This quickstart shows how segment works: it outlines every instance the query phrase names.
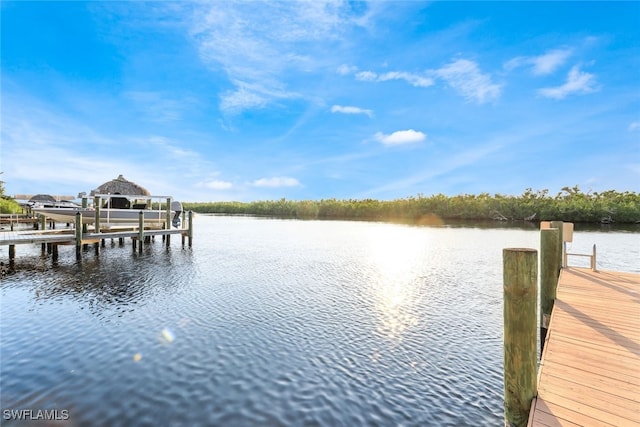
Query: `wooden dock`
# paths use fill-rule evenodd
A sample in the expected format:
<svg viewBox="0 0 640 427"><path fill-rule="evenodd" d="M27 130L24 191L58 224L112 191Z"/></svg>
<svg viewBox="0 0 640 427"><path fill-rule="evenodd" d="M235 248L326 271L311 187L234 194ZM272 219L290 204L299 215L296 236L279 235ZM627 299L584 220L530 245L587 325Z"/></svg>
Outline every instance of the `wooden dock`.
<svg viewBox="0 0 640 427"><path fill-rule="evenodd" d="M171 228L169 222L161 227L144 225L143 215L140 211L138 226L122 226L103 228L93 223L93 232L89 232L87 226L82 224L82 217L80 213L76 214L74 228L42 230L25 230L21 231L5 230L0 230L0 246L9 246L9 268L13 269L15 265L16 251L16 245L33 244L41 244L42 250L52 254L55 260L58 256L58 245L76 245L76 258L80 261L82 248L89 244L94 244L97 255L100 250L100 246L104 247L106 239L118 239L122 246L126 237L131 239L133 249L142 252L144 243L149 242L156 236L162 236L163 241L169 246L171 235L181 235L183 246L188 239L188 246L192 247L193 229L193 212L188 213L188 225L185 229L184 212L183 215L182 228Z"/></svg>
<svg viewBox="0 0 640 427"><path fill-rule="evenodd" d="M76 237L72 230L54 231L56 230L47 230L45 231L0 231L0 246L7 245L48 243L63 244L76 244ZM128 238L137 239L140 234L138 230L127 230L125 231L117 231L93 233L83 233L81 244L85 244L94 243L100 240L120 238ZM170 235L174 235L178 234L186 236L189 231L186 229L152 229L143 231L143 236Z"/></svg>
<svg viewBox="0 0 640 427"><path fill-rule="evenodd" d="M538 375L538 393L531 406L528 426L640 426L640 274L624 273L576 268L563 268L560 274L555 301Z"/></svg>

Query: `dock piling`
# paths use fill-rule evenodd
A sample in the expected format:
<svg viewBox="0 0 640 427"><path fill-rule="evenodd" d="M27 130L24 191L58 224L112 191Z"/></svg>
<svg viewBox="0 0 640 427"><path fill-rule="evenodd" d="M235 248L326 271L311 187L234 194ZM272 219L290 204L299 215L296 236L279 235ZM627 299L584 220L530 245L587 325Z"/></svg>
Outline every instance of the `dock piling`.
<svg viewBox="0 0 640 427"><path fill-rule="evenodd" d="M77 212L75 216L75 238L76 258L78 261L81 260L82 238L83 237L82 230L82 216L81 212Z"/></svg>
<svg viewBox="0 0 640 427"><path fill-rule="evenodd" d="M560 269L559 256L558 250L562 246L557 244L561 240L559 229L555 228L541 229L540 258L540 349L543 350L553 306L556 296L556 292L558 280L558 273Z"/></svg>
<svg viewBox="0 0 640 427"><path fill-rule="evenodd" d="M138 242L139 246L138 250L141 254L143 250L144 234L144 212L140 210L139 214L138 235Z"/></svg>
<svg viewBox="0 0 640 427"><path fill-rule="evenodd" d="M166 209L165 228L168 230L172 229L171 228L171 208L172 198L167 198L166 201ZM167 233L165 242L167 247L170 246L170 235L168 234Z"/></svg>
<svg viewBox="0 0 640 427"><path fill-rule="evenodd" d="M100 204L101 198L98 196L94 196L94 232L99 234L100 230Z"/></svg>
<svg viewBox="0 0 640 427"><path fill-rule="evenodd" d="M188 246L192 248L193 232L193 211L189 211L188 218Z"/></svg>
<svg viewBox="0 0 640 427"><path fill-rule="evenodd" d="M535 249L517 248L503 249L504 343L504 393L505 425L512 427L526 426L530 410L532 400L536 393L537 345L536 341L537 333L536 327L538 254Z"/></svg>
<svg viewBox="0 0 640 427"><path fill-rule="evenodd" d="M557 252L559 257L557 274L559 274L560 270L563 266L564 241L563 237L564 233L564 225L563 221L551 221L550 226L552 228L558 229L559 234L558 243L557 243L559 247Z"/></svg>
<svg viewBox="0 0 640 427"><path fill-rule="evenodd" d="M15 245L9 245L9 268L13 269L15 264L15 260L16 254Z"/></svg>
<svg viewBox="0 0 640 427"><path fill-rule="evenodd" d="M88 201L87 197L83 197L82 199L82 203L81 207L83 208L87 208L88 206ZM88 232L86 223L85 225L84 223L82 226L82 229L83 233L87 233Z"/></svg>

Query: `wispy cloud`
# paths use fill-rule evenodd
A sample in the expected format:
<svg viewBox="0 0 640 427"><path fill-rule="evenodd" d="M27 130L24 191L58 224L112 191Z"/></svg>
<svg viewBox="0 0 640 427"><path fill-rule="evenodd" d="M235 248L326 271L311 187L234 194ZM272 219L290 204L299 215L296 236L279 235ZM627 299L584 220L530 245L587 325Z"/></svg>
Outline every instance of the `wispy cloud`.
<svg viewBox="0 0 640 427"><path fill-rule="evenodd" d="M251 185L257 187L268 187L272 188L281 187L293 187L301 185L297 179L289 177L272 177L270 178L261 178L252 182Z"/></svg>
<svg viewBox="0 0 640 427"><path fill-rule="evenodd" d="M396 71L379 74L371 71L360 71L360 72L355 73L356 80L364 81L383 82L393 80L403 80L415 87L427 87L431 86L435 83L432 78L423 75L405 72Z"/></svg>
<svg viewBox="0 0 640 427"><path fill-rule="evenodd" d="M349 106L333 105L331 109L332 113L355 114L363 114L369 116L370 118L373 117L373 111L369 109L365 109L353 106Z"/></svg>
<svg viewBox="0 0 640 427"><path fill-rule="evenodd" d="M443 80L459 94L468 100L477 102L481 104L489 101L498 98L501 92L501 86L492 82L490 74L482 73L477 63L464 59L458 59L438 69L428 70L421 74L412 73L403 71L395 71L380 73L369 70L358 71L357 67L344 64L339 67L337 72L342 75L348 75L353 74L356 80L371 82L384 82L394 80L402 80L415 87L430 87L436 83L436 78Z"/></svg>
<svg viewBox="0 0 640 427"><path fill-rule="evenodd" d="M343 64L338 67L337 72L338 74L343 75L347 75L358 72L356 71L359 69L355 66L344 64Z"/></svg>
<svg viewBox="0 0 640 427"><path fill-rule="evenodd" d="M564 49L555 49L538 56L519 56L508 61L504 64L504 68L509 71L516 68L524 66L530 66L534 75L547 75L552 73L562 66L571 55L573 51L570 49L566 48Z"/></svg>
<svg viewBox="0 0 640 427"><path fill-rule="evenodd" d="M363 24L366 11L357 10L347 3L328 0L324 1L286 2L255 1L247 2L225 2L222 8L219 4L202 3L193 18L191 34L198 47L202 61L215 70L221 70L227 74L233 88L221 94L220 109L226 113L237 113L247 109L263 107L275 101L300 97L296 90L289 88L283 76L292 71L309 71L323 67L320 55L313 55L314 47L320 46L322 42L339 39L349 27Z"/></svg>
<svg viewBox="0 0 640 427"><path fill-rule="evenodd" d="M442 79L462 96L469 101L475 101L481 104L499 97L501 92L501 86L492 82L490 74L483 74L476 63L472 61L464 59L458 59L434 71L434 75Z"/></svg>
<svg viewBox="0 0 640 427"><path fill-rule="evenodd" d="M578 65L574 65L571 69L568 74L566 82L561 86L539 89L538 93L545 97L555 99L563 99L569 95L574 94L585 94L594 92L598 90L595 75L581 71Z"/></svg>
<svg viewBox="0 0 640 427"><path fill-rule="evenodd" d="M201 187L202 187L214 190L225 190L229 189L233 187L233 185L231 182L219 180L210 180L212 181L203 182L196 186Z"/></svg>
<svg viewBox="0 0 640 427"><path fill-rule="evenodd" d="M162 123L177 121L181 119L184 111L189 106L195 104L196 101L191 97L179 100L171 98L159 92L145 91L128 91L123 94L124 98L132 101L138 111L139 111L150 121Z"/></svg>
<svg viewBox="0 0 640 427"><path fill-rule="evenodd" d="M205 182L215 168L211 162L189 146L184 141L146 132L142 128L133 134L124 135L119 132L92 126L92 123L44 103L24 99L18 102L11 96L2 100L12 107L3 109L2 134L3 155L10 155L2 166L5 180L10 182L12 191L22 193L38 192L59 194L62 188L69 188L64 191L73 196L81 191L88 191L120 174L148 188L153 194L169 194L185 197L193 192L197 182Z"/></svg>
<svg viewBox="0 0 640 427"><path fill-rule="evenodd" d="M420 142L426 140L427 136L422 132L411 129L407 130L397 131L387 135L379 132L374 135L374 138L381 143L385 145L399 145L415 143Z"/></svg>
<svg viewBox="0 0 640 427"><path fill-rule="evenodd" d="M635 131L640 131L640 121L635 121L629 124L631 125L628 126L628 130L632 132Z"/></svg>

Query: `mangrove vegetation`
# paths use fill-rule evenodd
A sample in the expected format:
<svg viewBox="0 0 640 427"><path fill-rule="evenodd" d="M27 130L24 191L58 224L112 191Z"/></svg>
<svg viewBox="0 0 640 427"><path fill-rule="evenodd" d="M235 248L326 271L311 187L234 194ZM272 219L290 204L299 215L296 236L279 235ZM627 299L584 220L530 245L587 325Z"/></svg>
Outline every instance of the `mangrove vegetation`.
<svg viewBox="0 0 640 427"><path fill-rule="evenodd" d="M433 223L443 219L456 220L495 220L504 221L523 220L530 221L559 220L578 223L640 223L640 195L634 192L620 192L613 190L602 192L582 192L578 186L563 188L557 195L550 195L548 190L537 190L527 189L519 196L483 193L478 195L468 194L449 196L441 194L426 196L422 194L412 197L387 201L371 199L355 199L343 200L331 199L294 201L284 199L269 201L239 202L212 202L184 203L185 208L200 213L233 214L309 219L353 219L410 222L415 223Z"/></svg>

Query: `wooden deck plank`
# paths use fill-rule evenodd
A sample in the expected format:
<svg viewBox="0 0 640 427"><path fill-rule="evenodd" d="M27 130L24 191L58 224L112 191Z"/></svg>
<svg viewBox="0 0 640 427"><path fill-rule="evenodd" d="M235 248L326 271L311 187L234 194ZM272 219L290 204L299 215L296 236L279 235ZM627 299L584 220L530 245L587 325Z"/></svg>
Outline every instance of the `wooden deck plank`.
<svg viewBox="0 0 640 427"><path fill-rule="evenodd" d="M621 374L625 378L630 382L640 384L640 371L628 371L629 364L633 362L635 358L620 356L613 356L608 353L596 350L590 351L584 351L583 347L574 347L563 345L556 345L546 353L546 361L571 366L583 366L583 369L591 372L595 372L600 369Z"/></svg>
<svg viewBox="0 0 640 427"><path fill-rule="evenodd" d="M572 346L578 346L582 347L587 351L600 351L604 353L612 355L612 357L626 357L631 359L630 362L635 358L634 355L629 353L629 350L620 345L615 345L605 346L590 340L581 339L577 337L564 335L559 332L561 331L554 331L554 341L560 344L564 344Z"/></svg>
<svg viewBox="0 0 640 427"><path fill-rule="evenodd" d="M539 373L538 395L532 408L528 426L640 426L640 274L609 272L593 272L589 269L571 268L561 272L553 311Z"/></svg>
<svg viewBox="0 0 640 427"><path fill-rule="evenodd" d="M536 411L531 425L539 426L543 424L537 424L537 418L544 414L548 426L552 418L553 418L560 423L557 425L566 426L564 425L603 427L614 427L616 424L596 420L575 410L561 406L552 402L548 402L538 397L536 407Z"/></svg>
<svg viewBox="0 0 640 427"><path fill-rule="evenodd" d="M599 389L583 385L577 382L568 381L564 378L561 378L548 375L540 386L539 393L548 392L554 392L562 391L563 395L572 400L581 400L583 395L590 395L595 399L602 402L604 408L625 418L633 420L640 419L640 407L631 399L627 399L618 395Z"/></svg>

